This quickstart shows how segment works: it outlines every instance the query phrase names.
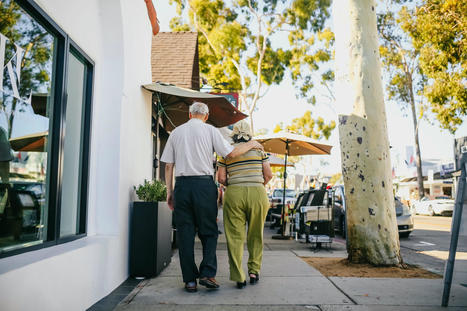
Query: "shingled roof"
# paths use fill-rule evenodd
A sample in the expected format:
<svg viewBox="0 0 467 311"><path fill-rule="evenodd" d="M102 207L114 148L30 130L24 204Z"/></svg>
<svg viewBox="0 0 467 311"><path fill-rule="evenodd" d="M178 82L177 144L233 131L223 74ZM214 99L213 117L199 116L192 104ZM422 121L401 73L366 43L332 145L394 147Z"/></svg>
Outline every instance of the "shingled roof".
<svg viewBox="0 0 467 311"><path fill-rule="evenodd" d="M196 32L161 32L157 35L153 36L151 57L152 77L152 82L161 82L173 84L177 86L195 90L199 90L200 85L199 70L198 41Z"/></svg>

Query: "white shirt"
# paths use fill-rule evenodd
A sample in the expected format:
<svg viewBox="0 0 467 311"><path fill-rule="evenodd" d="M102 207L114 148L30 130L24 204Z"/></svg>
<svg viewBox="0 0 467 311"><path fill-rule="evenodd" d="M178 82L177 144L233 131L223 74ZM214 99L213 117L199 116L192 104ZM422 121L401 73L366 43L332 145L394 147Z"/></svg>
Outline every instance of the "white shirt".
<svg viewBox="0 0 467 311"><path fill-rule="evenodd" d="M207 124L196 118L189 119L189 121L173 130L170 135L161 158L162 162L175 164L175 176L189 176L214 175L213 158L213 153L215 152L220 156L225 157L232 152L234 148L222 136L219 130L211 125Z"/></svg>

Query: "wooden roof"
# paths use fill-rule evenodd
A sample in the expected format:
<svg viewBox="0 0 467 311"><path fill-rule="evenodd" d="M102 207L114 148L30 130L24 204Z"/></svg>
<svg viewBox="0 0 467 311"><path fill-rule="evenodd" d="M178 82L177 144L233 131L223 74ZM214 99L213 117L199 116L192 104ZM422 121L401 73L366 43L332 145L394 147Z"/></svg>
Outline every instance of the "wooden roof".
<svg viewBox="0 0 467 311"><path fill-rule="evenodd" d="M199 90L200 86L199 69L198 41L196 32L161 32L152 38L152 44L151 60L152 74L152 81L173 84L179 87L187 88L195 90Z"/></svg>

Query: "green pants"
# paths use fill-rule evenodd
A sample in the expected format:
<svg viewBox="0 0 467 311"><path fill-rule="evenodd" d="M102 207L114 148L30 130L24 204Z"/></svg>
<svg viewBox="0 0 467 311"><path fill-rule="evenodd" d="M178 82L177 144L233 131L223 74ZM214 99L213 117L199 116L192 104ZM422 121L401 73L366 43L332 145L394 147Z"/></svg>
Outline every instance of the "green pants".
<svg viewBox="0 0 467 311"><path fill-rule="evenodd" d="M249 255L248 266L248 272L259 274L262 262L263 246L263 230L265 220L269 206L268 198L264 186L260 184L257 186L244 186L232 185L227 187L224 198L224 205L223 209L224 217L224 227L227 243L229 259L230 273L230 280L237 282L242 282L246 280L242 265L245 237L246 236ZM246 234L246 226L248 223L248 231Z"/></svg>

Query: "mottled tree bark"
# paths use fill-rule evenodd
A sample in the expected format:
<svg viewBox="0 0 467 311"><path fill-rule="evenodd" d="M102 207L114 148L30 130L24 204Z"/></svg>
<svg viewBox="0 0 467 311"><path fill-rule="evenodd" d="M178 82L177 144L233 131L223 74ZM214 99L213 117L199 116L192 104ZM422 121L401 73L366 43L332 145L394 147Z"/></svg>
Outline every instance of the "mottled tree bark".
<svg viewBox="0 0 467 311"><path fill-rule="evenodd" d="M345 104L344 114L339 116L339 131L342 156L342 171L344 179L346 201L347 205L348 251L350 261L360 263L366 262L375 265L400 265L402 261L400 254L400 249L394 204L392 177L381 73L378 39L376 24L375 4L373 0L334 0L334 15L336 35L336 84L339 88L337 99L338 103Z"/></svg>

